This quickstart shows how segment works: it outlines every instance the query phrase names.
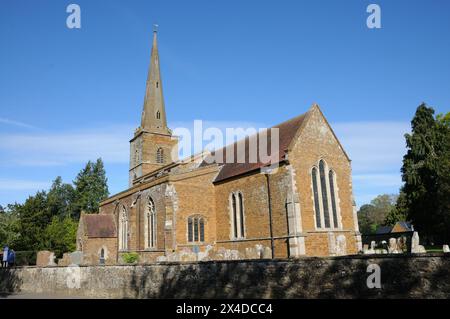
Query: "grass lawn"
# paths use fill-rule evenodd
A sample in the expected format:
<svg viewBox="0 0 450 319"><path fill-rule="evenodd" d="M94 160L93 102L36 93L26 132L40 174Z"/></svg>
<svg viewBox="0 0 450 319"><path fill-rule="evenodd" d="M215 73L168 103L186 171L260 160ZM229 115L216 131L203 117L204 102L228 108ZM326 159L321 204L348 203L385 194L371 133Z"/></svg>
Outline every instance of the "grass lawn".
<svg viewBox="0 0 450 319"><path fill-rule="evenodd" d="M443 251L442 246L425 246L426 251L429 253L442 253Z"/></svg>

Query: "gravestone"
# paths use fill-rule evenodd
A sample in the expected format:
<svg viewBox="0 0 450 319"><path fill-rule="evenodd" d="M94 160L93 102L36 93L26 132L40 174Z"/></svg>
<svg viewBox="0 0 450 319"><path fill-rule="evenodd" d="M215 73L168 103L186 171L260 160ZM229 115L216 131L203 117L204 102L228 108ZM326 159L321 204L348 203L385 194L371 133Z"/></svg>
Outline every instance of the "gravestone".
<svg viewBox="0 0 450 319"><path fill-rule="evenodd" d="M375 254L376 241L375 243L375 241L371 241L370 248L364 253L367 254Z"/></svg>
<svg viewBox="0 0 450 319"><path fill-rule="evenodd" d="M449 245L443 245L443 252L446 253L450 253L450 250Z"/></svg>
<svg viewBox="0 0 450 319"><path fill-rule="evenodd" d="M394 254L399 253L397 244L397 240L395 238L391 238L390 237L389 242L388 252Z"/></svg>
<svg viewBox="0 0 450 319"><path fill-rule="evenodd" d="M75 252L70 253L70 264L75 265L81 265L83 262L83 252L79 251L75 251Z"/></svg>
<svg viewBox="0 0 450 319"><path fill-rule="evenodd" d="M397 250L401 253L407 252L408 251L407 240L406 236L402 236L397 239Z"/></svg>
<svg viewBox="0 0 450 319"><path fill-rule="evenodd" d="M53 252L49 251L39 251L37 254L36 262L36 266L41 267L56 266L55 260L55 256Z"/></svg>
<svg viewBox="0 0 450 319"><path fill-rule="evenodd" d="M366 254L367 254L367 253L369 249L369 245L368 244L364 244L363 247L363 253Z"/></svg>
<svg viewBox="0 0 450 319"><path fill-rule="evenodd" d="M335 249L337 257L338 256L346 255L347 254L346 249L346 237L343 235L339 235L336 240L336 244Z"/></svg>
<svg viewBox="0 0 450 319"><path fill-rule="evenodd" d="M70 260L70 253L64 253L62 258L58 260L58 266L67 266L71 263Z"/></svg>
<svg viewBox="0 0 450 319"><path fill-rule="evenodd" d="M419 235L417 231L416 230L413 234L412 239L412 243L411 252L414 253L426 253L424 246L420 245L420 240Z"/></svg>

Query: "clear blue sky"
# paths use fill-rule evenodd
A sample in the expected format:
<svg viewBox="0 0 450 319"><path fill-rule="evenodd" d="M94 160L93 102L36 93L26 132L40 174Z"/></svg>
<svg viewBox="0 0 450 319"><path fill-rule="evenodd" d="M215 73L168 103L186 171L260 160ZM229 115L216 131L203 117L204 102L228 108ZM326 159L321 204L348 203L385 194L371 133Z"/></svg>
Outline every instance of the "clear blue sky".
<svg viewBox="0 0 450 319"><path fill-rule="evenodd" d="M60 174L66 182L71 182L87 160L102 156L105 160L111 194L127 188L129 151L128 142L139 123L151 46L152 24L159 23L159 46L168 120L171 126L188 125L196 118L217 126L234 125L272 125L304 112L315 102L319 104L353 161L354 186L358 204L363 204L378 194L396 192L401 183L399 171L404 150L403 134L409 130L409 122L418 106L423 100L440 112L449 112L450 105L450 1L229 1L83 1L36 1L3 1L0 5L0 204L20 202L38 189L45 188ZM371 2L381 5L382 29L368 29L366 8ZM68 29L66 8L71 2L81 6L81 29Z"/></svg>

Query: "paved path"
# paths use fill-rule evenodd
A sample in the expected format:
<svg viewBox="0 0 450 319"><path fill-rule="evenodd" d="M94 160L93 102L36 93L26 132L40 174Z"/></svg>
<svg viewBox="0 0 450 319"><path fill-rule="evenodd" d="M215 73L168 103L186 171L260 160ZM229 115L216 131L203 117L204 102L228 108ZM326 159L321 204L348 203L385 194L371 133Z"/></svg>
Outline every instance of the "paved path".
<svg viewBox="0 0 450 319"><path fill-rule="evenodd" d="M42 294L36 293L14 293L16 294L12 294L6 295L0 294L0 299L82 299L86 297L76 296L70 296L64 295L52 294L40 293Z"/></svg>

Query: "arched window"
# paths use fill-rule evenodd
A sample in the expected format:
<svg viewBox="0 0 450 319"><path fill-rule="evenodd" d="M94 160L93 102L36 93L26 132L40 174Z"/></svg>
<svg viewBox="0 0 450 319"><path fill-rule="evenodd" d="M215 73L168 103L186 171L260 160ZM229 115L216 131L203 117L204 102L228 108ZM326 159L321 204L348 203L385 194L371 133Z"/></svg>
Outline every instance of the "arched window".
<svg viewBox="0 0 450 319"><path fill-rule="evenodd" d="M145 243L145 247L146 249L151 248L155 248L156 246L156 215L155 206L153 200L149 197L148 196L145 211L144 220L144 224L145 232L144 230Z"/></svg>
<svg viewBox="0 0 450 319"><path fill-rule="evenodd" d="M314 205L316 220L316 226L317 228L321 228L321 220L320 205L319 201L318 184L317 168L315 166L312 170L312 181L313 189L314 201Z"/></svg>
<svg viewBox="0 0 450 319"><path fill-rule="evenodd" d="M231 216L230 216L232 227L232 238L245 238L245 215L244 210L243 197L242 193L238 192L236 193L231 193L230 198Z"/></svg>
<svg viewBox="0 0 450 319"><path fill-rule="evenodd" d="M162 148L158 148L156 156L156 162L160 164L164 163L164 152Z"/></svg>
<svg viewBox="0 0 450 319"><path fill-rule="evenodd" d="M127 250L128 248L128 219L127 212L125 206L122 206L122 208L119 215L119 250Z"/></svg>
<svg viewBox="0 0 450 319"><path fill-rule="evenodd" d="M199 215L194 215L196 216L192 216L188 217L188 221L187 225L188 229L187 234L188 232L188 242L192 243L197 242L204 242L205 238L205 221L203 217Z"/></svg>
<svg viewBox="0 0 450 319"><path fill-rule="evenodd" d="M313 167L311 171L312 179L312 185L315 215L317 228L339 228L339 224L338 220L339 216L339 209L337 200L336 179L334 172L330 169L329 171L324 160L319 160L318 167Z"/></svg>
<svg viewBox="0 0 450 319"><path fill-rule="evenodd" d="M238 196L239 201L239 205L240 229L240 237L244 237L244 214L243 199L242 195L239 191Z"/></svg>
<svg viewBox="0 0 450 319"><path fill-rule="evenodd" d="M330 219L328 203L328 196L327 185L325 169L325 164L323 160L320 160L319 165L320 178L320 182L322 198L322 203L324 219L324 224L326 228L330 228Z"/></svg>
<svg viewBox="0 0 450 319"><path fill-rule="evenodd" d="M334 172L331 170L329 172L329 181L331 198L331 202L333 218L334 226L336 228L338 228L338 217L336 201L336 197L335 188L334 184L335 184L334 180L335 176Z"/></svg>
<svg viewBox="0 0 450 319"><path fill-rule="evenodd" d="M100 254L100 258L104 259L103 258L105 257L105 253L104 248L102 248Z"/></svg>
<svg viewBox="0 0 450 319"><path fill-rule="evenodd" d="M232 197L232 215L233 233L233 238L237 238L238 237L238 233L237 216L237 203L235 194L233 192Z"/></svg>
<svg viewBox="0 0 450 319"><path fill-rule="evenodd" d="M160 111L158 110L156 114L156 118L159 119L160 119Z"/></svg>

